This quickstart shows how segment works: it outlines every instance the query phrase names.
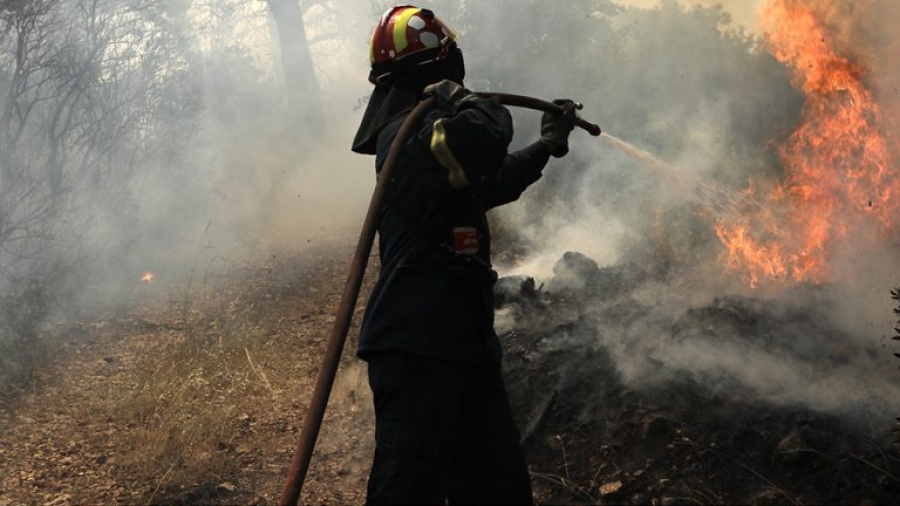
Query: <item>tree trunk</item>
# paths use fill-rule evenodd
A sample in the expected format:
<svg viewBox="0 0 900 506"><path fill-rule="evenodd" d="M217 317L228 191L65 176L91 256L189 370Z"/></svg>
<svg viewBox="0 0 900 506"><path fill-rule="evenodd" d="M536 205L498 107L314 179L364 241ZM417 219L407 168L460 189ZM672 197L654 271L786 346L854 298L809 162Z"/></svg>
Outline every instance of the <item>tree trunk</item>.
<svg viewBox="0 0 900 506"><path fill-rule="evenodd" d="M303 10L297 0L267 0L278 34L278 43L289 103L296 121L301 122L308 132L322 133L325 126L319 87L316 79L303 20Z"/></svg>

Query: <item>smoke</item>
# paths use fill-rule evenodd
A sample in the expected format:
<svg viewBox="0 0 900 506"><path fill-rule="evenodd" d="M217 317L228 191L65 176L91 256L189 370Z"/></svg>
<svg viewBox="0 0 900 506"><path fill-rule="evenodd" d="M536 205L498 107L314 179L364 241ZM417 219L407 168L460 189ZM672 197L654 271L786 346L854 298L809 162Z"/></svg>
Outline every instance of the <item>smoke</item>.
<svg viewBox="0 0 900 506"><path fill-rule="evenodd" d="M209 273L241 258L262 258L285 249L300 250L310 244L329 240L361 224L374 182L371 162L350 153L348 147L359 116L359 103L368 91L366 53L355 50L367 43L368 34L356 33L355 16L346 14L339 24L315 8L308 13L311 35L322 40L308 48L315 61L321 95L315 99L322 107L326 125L315 125L294 113L280 69L277 35L264 3L215 6L176 2L146 2L154 9L165 9L172 40L155 55L134 49L132 54L151 74L142 81L127 82L128 92L136 95L119 106L147 124L145 131L129 138L98 140L118 144L109 166L124 176L95 192L95 180L73 176L72 208L66 209L64 225L57 237L61 252L47 255L52 262L67 266L61 280L59 314L73 310L84 311L131 302L142 294L141 274L150 270L167 291L190 278ZM100 8L115 12L123 6L105 2ZM111 32L121 28L113 24L103 28ZM27 278L27 269L20 267L18 274ZM83 13L73 4L76 20ZM69 254L73 251L82 252L75 260ZM71 40L72 48L85 42ZM148 34L158 28L148 24Z"/></svg>
<svg viewBox="0 0 900 506"><path fill-rule="evenodd" d="M758 29L759 17L759 12L765 1L763 0L679 0L685 7L701 7L706 8L722 6L729 15L733 23L727 28L735 28L745 30L750 32L754 32ZM660 0L619 0L615 3L628 7L633 7L647 9L656 7L660 4Z"/></svg>
<svg viewBox="0 0 900 506"><path fill-rule="evenodd" d="M226 9L214 14L173 10L162 19L181 19L184 25L165 28L186 38L170 41L179 51L155 78L159 115L152 133L161 135L140 166L140 175L123 184L114 205L85 192L79 212L91 218L68 236L66 244L103 246L91 254L101 267L70 278L71 296L97 300L90 288L109 285L105 301L122 301L139 286L141 272L154 271L161 282L181 282L195 270L209 270L240 256L260 257L359 230L374 182L373 159L348 152L367 93L367 42L380 9L340 8L341 18L328 17L328 9L310 11L308 35L325 40L310 47L327 125L326 132L290 115L264 2L248 10ZM569 156L551 161L543 178L517 202L492 212L500 249L519 242L528 246L524 264L503 266L501 274L527 274L549 284L557 261L565 251L580 251L604 267L629 262L659 276L628 296L645 309L645 317L625 325L605 320L596 341L611 348L624 380L645 386L671 378L657 369L697 374L713 388L739 384L743 393L782 403L800 403L828 409L869 398L897 406L898 392L882 384L895 370L880 346L892 323L887 290L898 283L897 242L863 250L846 241L834 271L840 283L824 289L828 312L814 329L835 335L820 347L822 337L795 329L767 336L781 345L768 347L758 340L696 332L679 341L671 338L673 327L695 308L713 305L717 297L736 294L787 305L801 292L749 288L744 278L724 271L713 219L701 205L652 170L580 130L571 135ZM499 0L492 2L422 2L456 30L466 58L469 89L531 95L547 99L570 97L584 104L583 116L612 134L663 159L694 177L732 190L779 180L782 170L775 147L786 140L798 122L804 98L791 84L789 72L768 53L759 38L758 13L763 1L694 1L544 2L536 0ZM897 91L897 28L889 22L898 8L891 0L861 1L841 29L844 43L870 72L865 78L884 108L885 127L896 140L900 95ZM517 148L537 139L540 116L531 111L514 111ZM128 142L123 142L117 159L129 160ZM827 362L830 355L850 356L844 364ZM586 313L595 317L608 308L601 304ZM116 206L135 205L127 216ZM788 321L770 311L767 317Z"/></svg>
<svg viewBox="0 0 900 506"><path fill-rule="evenodd" d="M859 3L859 17L853 28L853 36L865 50L869 68L878 69L867 76L879 103L883 107L885 126L891 139L897 139L900 132L897 118L900 111L900 93L896 84L900 73L900 65L893 56L900 47L900 36L897 26L884 20L899 13L900 6L896 2L871 0Z"/></svg>
<svg viewBox="0 0 900 506"><path fill-rule="evenodd" d="M752 289L741 273L725 270L722 246L713 233L715 214L656 172L580 131L570 137L571 154L550 162L543 179L516 202L492 213L499 235L527 245L530 252L521 262L502 266L501 275L527 275L552 288L560 273L553 271L565 251L580 251L605 268L631 262L655 276L629 294L585 308L582 317L595 323L594 343L580 342L571 346L605 346L611 351L624 382L649 389L688 375L715 393L832 412L866 405L888 417L900 402L894 361L885 348L892 324L889 292L900 269L896 242L870 230L851 230L831 253L833 282L817 287L776 284ZM783 171L777 151L798 124L805 97L790 84L791 73L768 54L759 35L758 10L765 2L617 2L618 7L580 16L543 10L536 1L528 9L467 5L466 18L470 24L459 38L470 66L470 88L532 94L547 98L566 96L586 104L582 115L612 134L656 155L699 180L730 190L777 184ZM883 14L884 2L868 2L854 9L849 3L823 2L847 17L838 41L847 56L858 59L869 72L865 79L882 101L888 128L897 102L894 75L895 29ZM782 326L728 326L709 332L700 321L674 338L682 324L706 310L714 316L732 310ZM516 111L517 142L523 145L536 137L537 116ZM502 311L498 318L499 332L530 327L527 316ZM615 304L637 304L642 318L606 318ZM749 301L723 309L735 300Z"/></svg>
<svg viewBox="0 0 900 506"><path fill-rule="evenodd" d="M286 250L296 254L309 246L353 236L359 229L375 181L371 161L348 152L362 99L368 93L366 48L372 15L349 8L338 18L314 7L305 20L318 41L310 46L326 125L315 125L294 113L280 71L277 39L265 2L202 3L174 0L44 2L29 0L0 7L0 183L0 314L16 316L0 318L0 386L24 376L39 363L56 332L67 332L68 323L146 301L146 296L165 294L173 301L195 296L210 276L242 260L261 261ZM140 281L145 272L153 273L153 284ZM366 19L364 31L356 24L356 16Z"/></svg>
<svg viewBox="0 0 900 506"><path fill-rule="evenodd" d="M796 405L815 410L836 412L855 417L861 412L872 413L890 420L900 399L900 389L886 378L894 368L889 356L880 349L884 342L877 320L866 320L864 314L855 314L852 320L842 321L848 314L837 314L847 309L846 302L833 293L798 290L769 299L735 296L717 296L707 303L686 311L678 302L652 292L663 288L659 286L638 291L633 297L651 309L640 324L625 329L620 340L613 340L609 348L618 359L623 380L641 385L656 386L690 377L712 394L782 405ZM885 309L884 304L878 304L871 309Z"/></svg>
<svg viewBox="0 0 900 506"><path fill-rule="evenodd" d="M788 132L802 102L790 86L783 69L750 42L720 32L728 17L719 10L688 11L672 1L652 10L627 10L585 19L562 19L553 30L573 35L567 38L541 40L538 55L523 56L516 64L507 64L509 77L492 78L515 92L522 88L541 97L570 96L585 104L584 117L599 123L604 130L657 155L693 176L742 189L750 176L774 170L773 154L766 146ZM660 241L684 247L677 253L690 262L710 248L696 248L715 239L709 234L692 228L697 209L685 207L691 197L667 184L662 175L579 131L570 137L571 153L566 159L552 161L541 184L529 190L522 205L498 212L528 239L550 246L550 266L563 249L576 249L605 263L613 263L623 255L644 260L653 257ZM533 139L538 118L519 114L516 121L520 139ZM476 69L490 75L494 60L488 56Z"/></svg>

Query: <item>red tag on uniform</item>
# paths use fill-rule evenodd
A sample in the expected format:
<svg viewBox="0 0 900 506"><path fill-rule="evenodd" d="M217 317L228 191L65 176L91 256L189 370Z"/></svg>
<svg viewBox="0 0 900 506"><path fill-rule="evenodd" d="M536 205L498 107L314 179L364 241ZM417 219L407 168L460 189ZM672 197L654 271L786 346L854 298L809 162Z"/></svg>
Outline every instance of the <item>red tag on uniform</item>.
<svg viewBox="0 0 900 506"><path fill-rule="evenodd" d="M453 229L454 245L454 249L460 253L467 254L474 254L478 252L478 234L476 229L472 227L457 227Z"/></svg>

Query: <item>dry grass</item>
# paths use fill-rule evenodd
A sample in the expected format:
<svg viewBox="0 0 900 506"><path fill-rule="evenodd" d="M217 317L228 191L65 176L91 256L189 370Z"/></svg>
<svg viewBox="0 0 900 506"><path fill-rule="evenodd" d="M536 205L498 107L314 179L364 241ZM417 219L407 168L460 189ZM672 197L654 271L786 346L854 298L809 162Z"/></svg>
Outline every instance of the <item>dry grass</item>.
<svg viewBox="0 0 900 506"><path fill-rule="evenodd" d="M136 425L130 436L128 456L123 463L122 472L145 477L155 485L148 499L151 502L176 496L197 487L229 487L228 478L245 472L247 450L240 442L251 431L261 413L277 403L289 386L283 375L271 375L267 370L268 365L279 353L272 345L272 329L267 329L255 305L260 299L258 280L248 279L225 286L200 286L185 294L183 299L174 304L172 330L157 338L164 339L163 355L146 359L137 372L137 388L116 401L111 410L122 423Z"/></svg>
<svg viewBox="0 0 900 506"><path fill-rule="evenodd" d="M123 308L87 320L59 323L58 360L38 370L38 384L13 404L0 404L0 466L6 471L0 478L0 506L19 504L274 504L282 485L332 324L352 246L323 245L320 250L279 259L268 255L241 264L224 266L216 273L139 285L121 298ZM367 465L371 458L371 406L363 366L354 358L352 338L347 347L303 496L309 503L359 503L363 498Z"/></svg>
<svg viewBox="0 0 900 506"><path fill-rule="evenodd" d="M115 410L125 420L138 424L140 428L132 434L135 450L125 464L131 472L144 476L158 476L157 490L166 490L175 474L183 484L225 481L221 477L231 475L240 469L240 461L233 458L237 439L252 419L250 414L237 412L233 398L247 399L266 394L266 390L260 387L242 355L234 348L215 345L209 349L199 348L185 341L175 344L176 348L167 362L159 362L157 368L146 371L140 390L124 398Z"/></svg>
<svg viewBox="0 0 900 506"><path fill-rule="evenodd" d="M290 458L318 367L339 295L333 283L343 281L334 271L344 265L329 258L327 265L284 265L271 261L269 265L229 269L229 279L190 281L177 297L170 297L167 321L159 323L152 336L160 355L147 357L136 367L136 385L107 409L120 425L131 425L126 439L119 442L127 448L119 471L122 481L134 476L147 487L141 497L148 502L227 502L235 500L234 492L263 503L273 500ZM330 410L343 403L352 411L360 404L355 397L365 384L347 367L335 386ZM318 451L321 467L329 464L328 453L351 451L347 442L330 442L326 430ZM355 428L345 429L337 419L328 422L338 437L356 434ZM352 343L345 354L352 360ZM338 472L327 467L322 471Z"/></svg>

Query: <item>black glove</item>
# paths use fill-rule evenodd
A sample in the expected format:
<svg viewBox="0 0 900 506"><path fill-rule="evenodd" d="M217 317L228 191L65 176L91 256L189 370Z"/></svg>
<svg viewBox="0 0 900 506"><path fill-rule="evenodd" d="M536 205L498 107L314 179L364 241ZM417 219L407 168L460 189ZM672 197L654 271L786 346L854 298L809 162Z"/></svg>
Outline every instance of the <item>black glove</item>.
<svg viewBox="0 0 900 506"><path fill-rule="evenodd" d="M450 111L454 110L460 103L478 97L476 95L459 84L450 80L445 79L437 83L431 84L425 87L423 93L425 97L432 96L436 96L436 107Z"/></svg>
<svg viewBox="0 0 900 506"><path fill-rule="evenodd" d="M557 114L546 112L542 115L541 124L541 135L540 142L544 143L549 149L551 155L558 158L564 156L568 153L568 138L569 134L574 128L577 118L576 111L577 107L576 103L571 100L565 99L557 99L552 102L562 108L562 113Z"/></svg>

